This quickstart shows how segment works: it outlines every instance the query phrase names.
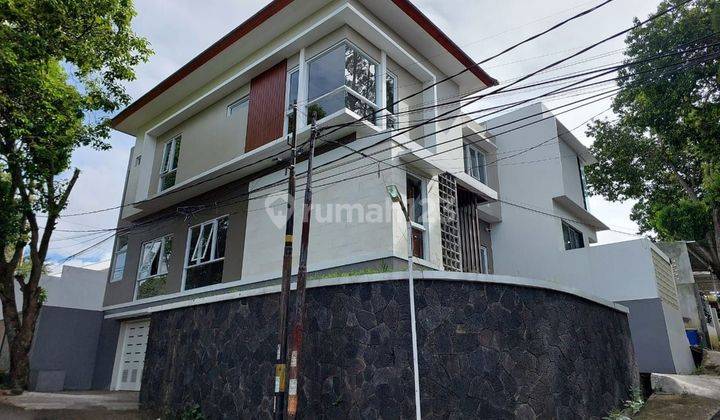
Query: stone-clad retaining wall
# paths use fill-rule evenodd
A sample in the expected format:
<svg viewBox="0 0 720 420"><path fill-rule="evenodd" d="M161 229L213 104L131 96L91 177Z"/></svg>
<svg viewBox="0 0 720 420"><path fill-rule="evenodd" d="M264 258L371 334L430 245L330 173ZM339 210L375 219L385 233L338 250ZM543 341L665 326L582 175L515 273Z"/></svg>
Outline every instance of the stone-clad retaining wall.
<svg viewBox="0 0 720 420"><path fill-rule="evenodd" d="M577 418L602 417L624 399L637 376L626 313L561 292L517 286L475 282L417 280L416 289L423 418L533 418ZM302 418L414 418L414 405L408 288L405 280L312 288L308 290L308 333L306 337L301 405ZM276 344L278 294L271 294L155 313L152 317L140 398L144 406L174 413L197 403L207 418L271 418L274 352Z"/></svg>

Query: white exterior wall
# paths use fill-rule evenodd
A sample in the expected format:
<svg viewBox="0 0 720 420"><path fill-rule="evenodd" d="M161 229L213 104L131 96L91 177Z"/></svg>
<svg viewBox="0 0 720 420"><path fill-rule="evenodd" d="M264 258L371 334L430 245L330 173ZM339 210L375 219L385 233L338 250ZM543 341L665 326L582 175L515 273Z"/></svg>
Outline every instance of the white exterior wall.
<svg viewBox="0 0 720 420"><path fill-rule="evenodd" d="M366 158L351 164L344 164L357 159L357 154L333 164L341 167L324 172L318 172L328 167L314 171L313 210L308 259L308 272L389 257L407 258L407 236L405 220L399 206L391 204L386 189L388 185L394 184L405 195L405 170L399 169L382 170L378 178L377 165L368 167ZM284 241L286 205L286 184L252 193L249 201L243 262L242 283L249 283L281 277L282 248ZM438 187L436 182L429 182L427 186L428 200L426 211L428 229L426 239L428 253L425 261L417 260L418 264L435 269L442 267ZM293 273L297 270L301 237L302 211L304 203L305 179L304 175L298 179L295 207ZM314 164L316 168L329 161L333 161L350 153L345 147L315 157ZM250 183L250 191L286 178L282 171L261 178ZM376 141L376 136L351 145L356 149ZM306 161L297 165L297 174L303 174L306 169ZM322 184L355 177L361 174L368 175L326 186ZM379 160L388 159L389 151L374 155ZM423 177L429 176L421 172L410 170ZM273 216L267 211L272 208Z"/></svg>
<svg viewBox="0 0 720 420"><path fill-rule="evenodd" d="M557 136L557 126L554 118L542 119L552 114L546 113L528 118L526 117L546 111L542 104L534 104L489 121L488 128L497 147L497 166L500 188L500 198L506 203L500 203L503 222L493 226L492 235L495 273L551 280L557 278L558 268L567 252L564 248L561 217L572 220L576 219L553 202L553 198L564 194L565 176L561 162L561 148ZM568 223L582 232L586 243L595 238L594 230L582 224ZM546 143L527 152L513 156L523 150L541 143ZM554 217L522 208L518 205L558 216ZM518 119L523 120L507 124Z"/></svg>
<svg viewBox="0 0 720 420"><path fill-rule="evenodd" d="M651 250L651 242L646 238L567 251L556 268L557 276L551 280L571 285L603 298L614 301L622 301L644 299L659 298Z"/></svg>
<svg viewBox="0 0 720 420"><path fill-rule="evenodd" d="M95 270L78 267L63 266L61 276L42 275L39 284L46 292L48 299L42 304L45 306L98 311L102 309L108 270ZM15 295L18 310L22 311L22 293L16 284ZM0 311L0 319L4 318Z"/></svg>

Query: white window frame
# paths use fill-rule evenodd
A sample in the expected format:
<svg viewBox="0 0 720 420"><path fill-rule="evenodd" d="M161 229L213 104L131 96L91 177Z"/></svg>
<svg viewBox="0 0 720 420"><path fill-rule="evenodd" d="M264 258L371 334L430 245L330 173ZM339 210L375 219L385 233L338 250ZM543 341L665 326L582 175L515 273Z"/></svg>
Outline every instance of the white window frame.
<svg viewBox="0 0 720 420"><path fill-rule="evenodd" d="M385 127L389 129L398 129L399 119L397 115L399 108L399 104L395 103L393 107L392 111L387 109L387 88L385 91L385 97L381 100L383 100L385 105L383 108L385 111L385 119L386 117ZM394 79L393 90L393 102L397 102L399 89L398 88L398 77L392 71L386 70L385 80L383 82L387 87L387 79L389 78ZM390 124L388 123L391 119L396 127L390 128Z"/></svg>
<svg viewBox="0 0 720 420"><path fill-rule="evenodd" d="M163 258L165 251L166 240L173 240L173 234L169 234L156 238L143 242L140 247L140 252L135 285L134 300L136 300L140 285L148 280L158 277L167 275L169 267L166 262L165 272L160 272L160 261L158 264L158 273L145 277L141 277L141 269L143 262L143 255L146 245L157 242L161 243L158 251L158 255Z"/></svg>
<svg viewBox="0 0 720 420"><path fill-rule="evenodd" d="M224 260L225 256L219 258L215 258L217 246L218 220L225 218L228 218L228 228L229 226L229 214L226 214L189 227L187 232L186 247L183 269L182 284L181 291L185 291L187 271L190 268L198 267ZM211 241L206 245L211 247L210 251L211 259L207 261L191 265L189 265L191 254L195 254L195 250L191 250L192 229L199 227L202 234L203 228L208 225L212 225L211 236ZM200 242L200 237L198 240L198 245ZM225 240L227 241L227 232ZM227 250L227 242L225 245Z"/></svg>
<svg viewBox="0 0 720 420"><path fill-rule="evenodd" d="M331 91L312 99L308 95L306 104L304 108L307 109L314 103L343 89L348 93L352 95L356 98L369 105L373 108L377 116L377 111L383 108L383 105L379 102L384 99L377 94L378 88L377 88L380 78L380 63L351 41L345 38L307 60L305 64L307 70L306 75L306 81L299 80L299 84L304 83L309 87L310 73L310 64L338 47L342 45L350 46L376 66L375 78L376 90L376 101L375 103L349 87L344 83ZM352 113L359 119L363 117L348 108L343 108ZM378 125L377 118L374 124ZM385 79L381 81L385 84Z"/></svg>
<svg viewBox="0 0 720 420"><path fill-rule="evenodd" d="M411 178L420 183L420 189L423 194L423 200L421 200L422 208L422 224L420 224L411 219L411 227L423 231L423 258L414 257L414 258L427 261L428 259L429 246L428 227L427 228L428 222L428 193L427 182L422 178L411 173L407 173L406 178ZM409 204L407 194L404 201ZM410 210L409 205L408 207L408 213ZM407 193L407 184L406 186L406 195Z"/></svg>
<svg viewBox="0 0 720 420"><path fill-rule="evenodd" d="M166 157L171 161L170 166L172 166L178 141L182 142L182 134L178 134L171 139L165 142L163 146L159 178L158 183L158 192L162 192L172 188L172 186L162 189L164 177L174 173L177 174L177 169L179 162L179 156L178 158L178 162L174 164L174 168L167 168L168 164ZM170 153L166 155L165 150L170 144ZM173 185L174 186L176 184L177 180Z"/></svg>
<svg viewBox="0 0 720 420"><path fill-rule="evenodd" d="M298 93L297 91L298 99L297 98L298 106L298 113L300 113L300 100L299 96L300 92L300 85L302 81L300 79L300 69L299 65L293 68L287 72L286 81L286 85L288 88L285 93L285 101L286 105L285 109L284 132L287 134L292 134L289 131L289 118L292 113L292 103L290 103L290 94L291 78L294 73L298 73ZM298 129L300 128L299 124L298 125ZM298 123L300 119L298 117Z"/></svg>
<svg viewBox="0 0 720 420"><path fill-rule="evenodd" d="M465 143L464 157L465 159L465 172L472 177L485 185L487 182L487 154L484 150L477 146L470 143ZM484 164L481 166L476 164L473 160L470 151L473 151L483 156ZM482 175L482 179L480 179L473 174L473 170L479 170Z"/></svg>
<svg viewBox="0 0 720 420"><path fill-rule="evenodd" d="M119 236L116 240L115 249L113 254L112 265L110 273L110 282L114 282L121 281L124 276L124 272L127 261L127 252L129 243L127 236ZM118 258L122 253L124 256L122 268L119 272L119 277L115 276L117 269L117 264ZM125 249L121 251L119 246L121 239L125 239L126 243L125 245Z"/></svg>
<svg viewBox="0 0 720 420"><path fill-rule="evenodd" d="M235 112L235 111L243 106L247 106L249 103L249 95L246 95L241 98L231 103L227 106L227 112L226 114L229 119Z"/></svg>

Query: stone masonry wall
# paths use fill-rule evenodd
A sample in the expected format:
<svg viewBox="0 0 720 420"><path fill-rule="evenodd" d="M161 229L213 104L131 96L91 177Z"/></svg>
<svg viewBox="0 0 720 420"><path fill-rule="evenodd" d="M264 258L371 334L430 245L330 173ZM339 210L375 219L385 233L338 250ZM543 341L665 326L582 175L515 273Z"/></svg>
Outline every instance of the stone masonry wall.
<svg viewBox="0 0 720 420"><path fill-rule="evenodd" d="M637 373L626 315L592 302L558 292L514 286L481 283L417 280L416 294L423 418L601 418L626 398L630 387L637 384ZM308 333L305 340L301 408L302 418L414 418L414 407L408 290L406 282L390 281L308 289ZM152 317L140 400L144 406L172 413L197 404L207 418L271 418L273 369L278 310L278 294L272 294L156 313Z"/></svg>
<svg viewBox="0 0 720 420"><path fill-rule="evenodd" d="M460 418L541 418L574 419L601 418L628 396L630 388L638 385L638 376L627 316L604 306L573 296L552 291L523 287L443 281L424 281L416 286L422 418L433 419Z"/></svg>

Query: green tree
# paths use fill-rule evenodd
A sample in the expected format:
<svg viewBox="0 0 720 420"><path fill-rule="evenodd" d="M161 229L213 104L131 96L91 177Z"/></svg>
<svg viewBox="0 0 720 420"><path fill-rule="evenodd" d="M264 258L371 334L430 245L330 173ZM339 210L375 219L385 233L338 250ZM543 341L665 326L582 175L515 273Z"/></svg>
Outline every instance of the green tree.
<svg viewBox="0 0 720 420"><path fill-rule="evenodd" d="M644 232L654 231L659 239L697 241L695 249L711 262L713 271L720 274L720 113L720 46L720 7L718 0L698 0L630 33L626 39L626 57L629 62L660 54L681 53L621 70L620 91L612 105L618 120L595 122L587 133L595 139L592 149L599 163L588 168L587 179L592 191L612 201L631 199L637 200L631 215ZM670 72L648 73L657 67L679 65ZM682 1L673 0L660 3L659 9L663 10Z"/></svg>
<svg viewBox="0 0 720 420"><path fill-rule="evenodd" d="M131 21L135 13L131 0L0 0L0 170L0 280L0 294L10 354L12 387L20 391L26 386L29 370L29 354L38 315L44 299L44 293L38 284L43 271L51 237L79 174L79 169L69 170L73 150L85 146L106 149L110 127L108 116L130 100L122 84L134 78L134 67L150 55L147 41L132 32ZM22 302L15 302L16 287L21 292Z"/></svg>

